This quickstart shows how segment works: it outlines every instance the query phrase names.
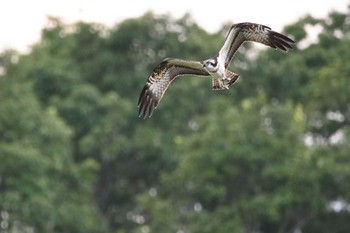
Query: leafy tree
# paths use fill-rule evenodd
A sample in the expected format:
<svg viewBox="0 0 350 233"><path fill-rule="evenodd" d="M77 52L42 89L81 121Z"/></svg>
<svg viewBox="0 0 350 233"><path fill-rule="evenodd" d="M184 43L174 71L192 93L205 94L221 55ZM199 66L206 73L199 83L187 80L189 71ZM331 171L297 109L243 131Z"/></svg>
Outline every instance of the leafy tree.
<svg viewBox="0 0 350 233"><path fill-rule="evenodd" d="M126 20L110 29L98 24L79 22L69 25L57 18L50 18L42 33L42 37L29 54L22 55L9 49L0 54L0 95L2 102L0 109L0 202L1 230L12 232L24 231L45 232L293 232L347 232L349 213L346 207L350 201L348 145L349 133L348 121L349 113L347 84L349 71L349 13L331 12L324 20L306 16L285 28L285 33L294 37L297 42L295 50L287 54L272 50L257 50L249 43L239 50L231 69L241 74L241 79L230 91L212 92L210 78L180 78L173 82L153 117L146 120L137 118L137 99L147 77L164 57L177 57L199 60L212 56L220 48L227 30L227 24L216 34L209 34L197 25L189 14L177 20L167 15L156 15L149 12L138 18ZM319 30L316 41L308 42L310 27Z"/></svg>
<svg viewBox="0 0 350 233"><path fill-rule="evenodd" d="M318 42L285 55L271 50L261 51L256 59L241 67L242 80L230 94L235 98L220 102L218 95L210 101L211 108L202 116L192 121L193 134L177 137L178 149L182 159L174 172L164 175L156 196L146 193L139 197L140 206L135 210L136 216L142 216L144 220L137 232L147 229L151 231L218 232L293 232L299 230L309 232L327 232L331 230L345 233L349 228L347 221L350 213L345 209L349 202L348 186L344 179L349 179L349 162L346 155L341 152L347 148L348 116L348 92L346 86L348 71L346 63L349 49L347 13L331 12L328 19L317 19L306 17L295 24L287 27L286 31L297 37L297 41L307 38L306 25L321 26L322 30L318 37ZM333 209L332 202L344 207L339 210Z"/></svg>
<svg viewBox="0 0 350 233"><path fill-rule="evenodd" d="M83 232L91 232L98 229L96 210L91 203L90 188L96 164L88 161L82 164L75 164L72 159L70 143L71 131L57 115L57 111L53 108L42 109L30 87L30 83L20 83L13 77L6 76L0 79L0 97L2 101L0 108L0 175L0 193L1 231L6 232L60 232L64 231Z"/></svg>
<svg viewBox="0 0 350 233"><path fill-rule="evenodd" d="M295 203L305 201L296 191L290 191L295 187L287 184L301 181L293 176L301 160L306 160L305 147L301 140L300 135L304 127L304 122L300 115L300 107L293 108L291 104L267 106L263 94L256 99L245 99L240 106L226 108L231 103L227 99L219 98L211 103L210 112L194 121L195 126L191 138L177 140L183 154L182 159L177 169L172 173L165 176L161 194L170 199L170 204L177 214L176 222L179 229L183 228L184 232L222 232L243 231L252 232L260 230L275 231L283 227L276 224L286 219L287 223L299 215L293 212L290 217L284 215ZM156 216L151 215L149 225L151 231L159 230L153 222L159 222ZM163 224L168 227L161 230L168 231L173 227L173 223ZM148 198L142 197L142 201L156 198L152 196ZM298 188L308 188L303 184L298 184Z"/></svg>

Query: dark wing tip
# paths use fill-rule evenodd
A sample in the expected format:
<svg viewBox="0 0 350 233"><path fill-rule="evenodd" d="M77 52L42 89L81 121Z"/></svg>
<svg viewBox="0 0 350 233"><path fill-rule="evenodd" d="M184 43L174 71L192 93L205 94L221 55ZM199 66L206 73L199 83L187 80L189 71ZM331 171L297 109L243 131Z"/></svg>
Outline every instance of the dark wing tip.
<svg viewBox="0 0 350 233"><path fill-rule="evenodd" d="M146 84L142 90L138 101L139 115L140 118L144 118L151 117L154 111L157 106L159 101L157 97L154 95L150 89L150 87L149 83L146 83Z"/></svg>
<svg viewBox="0 0 350 233"><path fill-rule="evenodd" d="M274 31L270 31L269 34L269 38L271 45L269 45L273 48L278 48L284 51L288 51L288 49L292 49L293 48L292 45L293 43L294 45L295 41L288 37L282 34L278 33Z"/></svg>
<svg viewBox="0 0 350 233"><path fill-rule="evenodd" d="M142 90L138 101L139 115L142 118L151 117L156 107L158 106L159 102L171 81L173 77L168 73L168 68L169 70L168 63L174 59L169 58L165 58L159 65L154 68L153 72L146 82L146 83Z"/></svg>
<svg viewBox="0 0 350 233"><path fill-rule="evenodd" d="M288 49L293 49L292 44L296 43L295 42L295 41L288 37L284 35L274 31L269 27L261 24L252 23L244 22L245 23L241 23L233 25L233 27L236 27L240 28L245 31L248 40L259 42L269 46L273 48L282 50L283 51L288 51Z"/></svg>

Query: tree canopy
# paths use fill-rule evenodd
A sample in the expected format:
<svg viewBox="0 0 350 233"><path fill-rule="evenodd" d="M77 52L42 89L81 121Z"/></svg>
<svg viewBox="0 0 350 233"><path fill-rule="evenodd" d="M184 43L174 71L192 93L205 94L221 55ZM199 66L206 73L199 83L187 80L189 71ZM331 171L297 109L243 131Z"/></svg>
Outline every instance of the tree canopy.
<svg viewBox="0 0 350 233"><path fill-rule="evenodd" d="M200 60L210 57L220 48L227 30L225 24L218 33L210 34L202 28L187 14L178 19L149 12L138 18L128 19L110 28L100 24L81 22L69 24L58 18L50 17L38 41L26 55L10 49L0 53L0 232L78 232L123 233L172 232L176 233L215 232L273 232L344 233L350 231L350 132L349 128L350 114L350 8L345 12L330 12L326 18L304 17L285 27L284 32L298 41L295 48L287 54L271 49L258 49L248 42L240 49L230 69L241 74L241 79L227 91L211 91L211 80L207 78L182 77L173 82L152 118L144 120L137 117L137 99L146 79L156 65L166 57ZM312 33L316 40L309 40Z"/></svg>

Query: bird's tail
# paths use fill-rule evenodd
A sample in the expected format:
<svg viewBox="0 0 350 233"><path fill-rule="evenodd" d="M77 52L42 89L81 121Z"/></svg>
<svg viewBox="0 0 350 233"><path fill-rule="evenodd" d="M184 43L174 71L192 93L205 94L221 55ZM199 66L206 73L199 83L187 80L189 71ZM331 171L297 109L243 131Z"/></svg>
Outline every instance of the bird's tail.
<svg viewBox="0 0 350 233"><path fill-rule="evenodd" d="M226 80L223 80L224 84L224 87L221 86L218 79L212 79L212 89L215 90L223 90L227 89L234 83L238 80L240 75L235 73L228 70L226 70Z"/></svg>
<svg viewBox="0 0 350 233"><path fill-rule="evenodd" d="M229 81L227 83L228 87L230 86L238 80L240 75L235 73L228 70L226 70L226 76Z"/></svg>

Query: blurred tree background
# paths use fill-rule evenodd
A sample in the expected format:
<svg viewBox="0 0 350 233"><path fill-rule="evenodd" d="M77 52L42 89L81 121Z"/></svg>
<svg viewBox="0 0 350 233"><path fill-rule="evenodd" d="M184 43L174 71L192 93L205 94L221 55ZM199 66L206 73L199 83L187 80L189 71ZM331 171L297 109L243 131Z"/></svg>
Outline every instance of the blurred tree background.
<svg viewBox="0 0 350 233"><path fill-rule="evenodd" d="M143 233L154 232L195 233L269 232L284 233L346 233L350 230L350 7L347 12L331 12L324 20L307 16L286 27L283 32L297 40L296 48L287 54L270 49L258 50L248 43L240 49L231 67L242 79L228 91L211 92L211 80L207 78L179 78L170 87L152 118L144 120L137 117L137 102L139 93L152 70L164 57L176 57L199 60L212 56L220 47L230 25L224 25L218 33L210 34L196 24L189 14L177 20L168 15L155 15L149 12L139 18L126 20L110 29L98 24L81 22L66 24L58 18L49 18L40 40L27 55L11 50L2 51L0 57L0 232L16 233L21 232Z"/></svg>

